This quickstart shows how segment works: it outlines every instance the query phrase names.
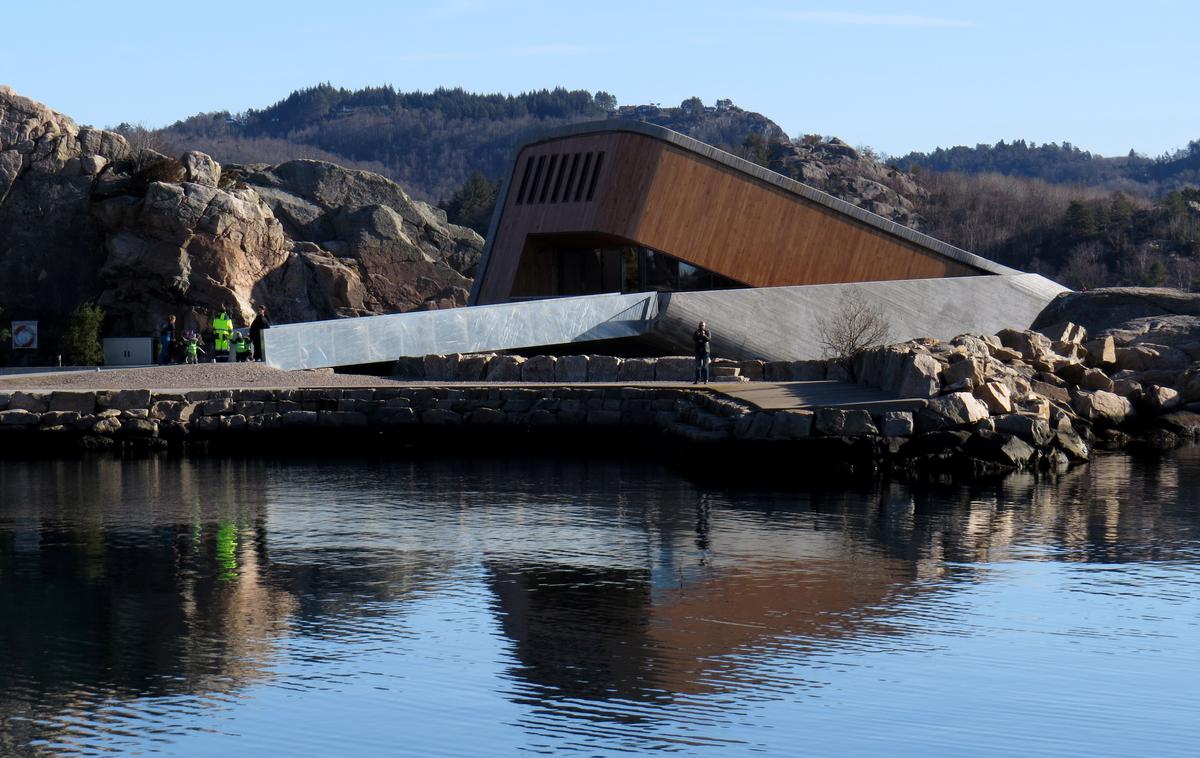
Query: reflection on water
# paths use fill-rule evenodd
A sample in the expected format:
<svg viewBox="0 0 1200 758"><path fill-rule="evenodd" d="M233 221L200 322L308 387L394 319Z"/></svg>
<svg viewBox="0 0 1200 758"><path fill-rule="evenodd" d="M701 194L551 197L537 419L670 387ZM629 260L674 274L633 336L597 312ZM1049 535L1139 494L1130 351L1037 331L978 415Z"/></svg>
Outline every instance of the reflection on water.
<svg viewBox="0 0 1200 758"><path fill-rule="evenodd" d="M1200 483L1200 448L1147 462L1116 454L1047 482L1022 474L991 484L914 486L889 483L789 492L724 491L702 486L657 465L631 461L303 461L171 460L4 463L0 473L0 754L52 753L505 755L520 751L596 754L660 749L709 754L1189 754L1200 735L1200 688L1190 675L1200 661L1200 524L1193 499Z"/></svg>

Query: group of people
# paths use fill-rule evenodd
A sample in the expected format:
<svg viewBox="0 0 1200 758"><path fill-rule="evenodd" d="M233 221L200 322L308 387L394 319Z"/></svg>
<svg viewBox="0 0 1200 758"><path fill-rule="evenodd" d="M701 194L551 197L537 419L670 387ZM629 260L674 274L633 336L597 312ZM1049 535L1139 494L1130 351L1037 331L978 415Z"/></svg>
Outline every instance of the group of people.
<svg viewBox="0 0 1200 758"><path fill-rule="evenodd" d="M212 352L211 360L243 361L262 360L264 356L262 345L262 331L270 327L266 306L260 306L254 319L247 328L236 329L226 307L222 307L213 320L210 331ZM159 331L159 363L164 366L173 363L195 364L199 362L201 356L208 354L203 345L207 343L198 332L191 330L181 333L176 329L177 320L175 315L171 313L161 325Z"/></svg>
<svg viewBox="0 0 1200 758"><path fill-rule="evenodd" d="M224 355L229 362L263 360L262 332L271 326L267 314L267 306L260 306L255 318L244 331L236 329L224 306L213 320L211 329L213 353L212 360L217 361ZM161 365L180 362L195 364L206 352L201 345L201 336L194 331L189 331L181 335L177 334L175 314L170 314L160 327L160 346L159 361ZM695 362L695 378L693 383L708 383L710 378L711 350L711 334L705 322L701 321L693 335Z"/></svg>

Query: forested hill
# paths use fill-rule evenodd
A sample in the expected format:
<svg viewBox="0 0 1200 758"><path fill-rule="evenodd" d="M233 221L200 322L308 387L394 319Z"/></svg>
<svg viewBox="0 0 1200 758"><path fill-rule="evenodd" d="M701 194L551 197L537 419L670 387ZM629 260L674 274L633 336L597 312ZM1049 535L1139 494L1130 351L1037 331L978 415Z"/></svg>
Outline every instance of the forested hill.
<svg viewBox="0 0 1200 758"><path fill-rule="evenodd" d="M218 161L238 163L275 162L301 157L321 159L374 171L395 180L418 197L434 201L452 196L474 171L495 182L508 167L516 147L534 133L563 124L611 117L640 119L670 126L711 144L738 150L749 134L758 134L766 140L787 138L781 129L767 118L735 107L728 101L707 108L696 99L676 108L645 106L619 108L615 98L606 93L564 89L542 90L513 95L469 93L461 89L438 89L432 92L400 92L389 86L350 90L324 84L295 92L271 106L238 114L224 112L200 114L171 125L153 135L172 150L198 149L213 155Z"/></svg>
<svg viewBox="0 0 1200 758"><path fill-rule="evenodd" d="M498 178L512 155L513 145L532 132L548 126L606 117L606 100L585 91L545 90L514 95L478 95L458 89L439 89L432 92L398 92L389 86L347 90L325 84L294 92L272 106L239 114L224 112L200 114L174 124L156 133L171 149L198 149L213 155L218 161L239 163L276 162L297 158L313 158L374 171L397 181L416 197L431 200L447 197L464 183L472 171L480 171L491 180Z"/></svg>
<svg viewBox="0 0 1200 758"><path fill-rule="evenodd" d="M1011 142L1000 141L993 145L961 146L937 149L930 153L913 152L895 160L898 168L974 174L993 174L1038 179L1057 184L1077 184L1107 191L1121 191L1150 198L1191 185L1200 184L1200 140L1192 141L1185 148L1154 158L1139 155L1131 150L1128 155L1119 157L1098 156L1066 142L1038 144L1018 140Z"/></svg>
<svg viewBox="0 0 1200 758"><path fill-rule="evenodd" d="M575 122L611 118L637 120L662 125L802 181L905 225L917 225L915 204L922 192L906 175L883 165L836 139L810 135L793 140L767 116L741 109L728 99L707 104L692 96L676 106L642 105L621 107L610 93L557 89L510 95L468 93L460 89L439 89L429 93L399 92L389 86L346 91L326 84L295 92L270 107L238 114L223 112L200 114L153 133L123 125L116 127L135 143L171 154L198 149L227 164L278 163L297 158L313 158L373 171L397 181L416 197L442 203L454 221L485 233L497 187L518 146L539 131Z"/></svg>

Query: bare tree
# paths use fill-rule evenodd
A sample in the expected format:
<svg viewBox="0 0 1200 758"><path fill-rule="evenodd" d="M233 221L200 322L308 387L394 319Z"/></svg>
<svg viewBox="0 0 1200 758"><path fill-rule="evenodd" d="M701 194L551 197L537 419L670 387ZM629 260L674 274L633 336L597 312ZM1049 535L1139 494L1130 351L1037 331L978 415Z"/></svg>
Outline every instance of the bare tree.
<svg viewBox="0 0 1200 758"><path fill-rule="evenodd" d="M124 136L133 153L137 154L144 150L150 150L162 154L170 154L173 150L173 146L170 140L159 131L146 128L141 122L134 125L122 123L113 130Z"/></svg>
<svg viewBox="0 0 1200 758"><path fill-rule="evenodd" d="M817 331L825 358L843 368L850 380L856 379L854 364L857 357L865 351L885 343L889 339L890 328L879 305L870 302L859 290L849 290L842 295L835 310L826 316L817 320Z"/></svg>

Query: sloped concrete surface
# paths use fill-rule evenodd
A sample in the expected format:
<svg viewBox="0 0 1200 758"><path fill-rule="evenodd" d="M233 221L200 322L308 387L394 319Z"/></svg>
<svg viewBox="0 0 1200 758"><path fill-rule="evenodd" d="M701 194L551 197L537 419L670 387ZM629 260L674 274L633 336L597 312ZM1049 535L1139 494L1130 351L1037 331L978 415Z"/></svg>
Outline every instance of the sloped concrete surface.
<svg viewBox="0 0 1200 758"><path fill-rule="evenodd" d="M877 411L893 411L912 410L925 406L924 399L900 398L881 390L862 385L837 381L821 381L771 382L755 382L744 384L721 385L718 391L728 396L751 404L763 410L810 409L821 407L844 408L856 408Z"/></svg>
<svg viewBox="0 0 1200 758"><path fill-rule="evenodd" d="M385 362L404 356L498 351L637 337L666 354L688 354L693 350L691 335L699 320L705 320L713 333L713 355L737 359L808 360L823 358L818 329L822 319L835 319L841 299L849 292L859 292L870 303L877 305L890 327L889 342L922 337L949 339L961 333L994 333L1006 327L1026 328L1049 302L1066 288L1035 274L1019 274L675 293L606 294L533 300L503 304L284 325L263 332L268 364L277 368L303 369Z"/></svg>
<svg viewBox="0 0 1200 758"><path fill-rule="evenodd" d="M807 360L823 358L817 325L824 319L835 319L841 299L849 292L859 292L867 302L878 306L890 329L889 342L897 342L924 336L947 340L964 333L994 333L1006 327L1026 328L1064 287L1036 274L1021 274L745 289L660 294L659 314L650 337L673 353L692 350L691 335L700 319L706 321L712 335L713 354L736 359Z"/></svg>
<svg viewBox="0 0 1200 758"><path fill-rule="evenodd" d="M263 331L266 363L280 369L305 369L387 362L402 356L485 352L638 336L649 330L657 313L658 300L655 293L594 295L282 325Z"/></svg>

